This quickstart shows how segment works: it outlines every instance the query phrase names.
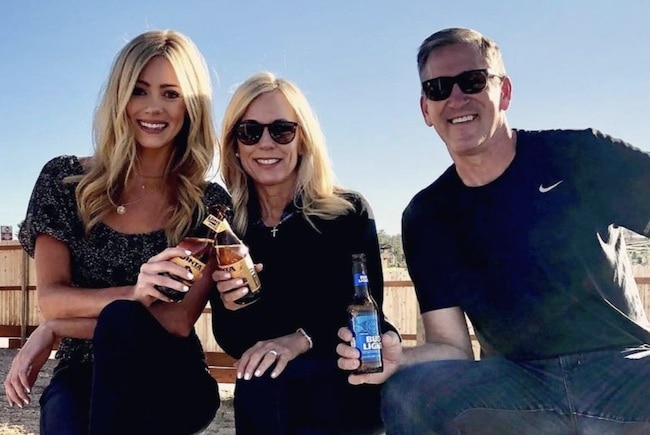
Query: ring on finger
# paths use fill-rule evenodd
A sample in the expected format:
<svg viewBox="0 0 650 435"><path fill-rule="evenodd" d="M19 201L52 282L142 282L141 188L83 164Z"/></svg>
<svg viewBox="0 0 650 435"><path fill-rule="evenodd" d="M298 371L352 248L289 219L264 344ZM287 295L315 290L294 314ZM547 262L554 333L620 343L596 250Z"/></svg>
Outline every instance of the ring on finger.
<svg viewBox="0 0 650 435"><path fill-rule="evenodd" d="M272 354L275 358L276 357L278 356L278 352L276 350L272 349L273 350L269 350L268 353Z"/></svg>

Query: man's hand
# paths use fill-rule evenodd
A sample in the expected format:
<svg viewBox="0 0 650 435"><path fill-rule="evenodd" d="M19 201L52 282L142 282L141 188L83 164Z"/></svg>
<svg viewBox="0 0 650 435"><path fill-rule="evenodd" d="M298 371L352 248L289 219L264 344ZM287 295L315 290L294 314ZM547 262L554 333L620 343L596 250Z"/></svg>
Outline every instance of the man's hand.
<svg viewBox="0 0 650 435"><path fill-rule="evenodd" d="M389 331L382 335L382 344L383 372L379 373L363 374L351 374L348 378L349 383L354 385L367 383L368 384L381 384L393 374L399 366L403 356L401 343L397 334L393 331ZM347 327L339 328L338 334L339 338L345 342L338 344L336 350L340 357L338 360L338 367L344 370L352 371L358 368L360 364L360 354L358 349L349 345L353 338L353 334Z"/></svg>

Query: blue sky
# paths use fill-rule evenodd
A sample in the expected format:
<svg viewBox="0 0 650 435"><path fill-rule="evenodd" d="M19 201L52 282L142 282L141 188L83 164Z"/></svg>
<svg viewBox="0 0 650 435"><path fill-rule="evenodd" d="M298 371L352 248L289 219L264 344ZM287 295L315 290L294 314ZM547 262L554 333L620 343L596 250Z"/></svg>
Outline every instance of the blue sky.
<svg viewBox="0 0 650 435"><path fill-rule="evenodd" d="M515 89L508 115L511 127L529 129L594 127L650 152L649 94L650 3L642 0L596 1L552 1L512 0L493 2L464 1L376 0L281 1L153 0L69 1L1 0L2 38L0 45L0 146L2 150L0 224L16 226L23 219L34 182L45 161L63 154L88 155L92 153L91 121L95 106L115 53L130 39L145 30L171 28L189 35L201 49L211 69L214 89L215 122L217 128L233 87L258 70L270 70L297 83L307 95L321 121L340 185L363 192L374 208L378 228L390 234L399 234L401 213L412 196L435 179L451 162L442 141L423 123L418 104L419 86L414 57L421 41L438 29L457 26L474 28L499 41Z"/></svg>

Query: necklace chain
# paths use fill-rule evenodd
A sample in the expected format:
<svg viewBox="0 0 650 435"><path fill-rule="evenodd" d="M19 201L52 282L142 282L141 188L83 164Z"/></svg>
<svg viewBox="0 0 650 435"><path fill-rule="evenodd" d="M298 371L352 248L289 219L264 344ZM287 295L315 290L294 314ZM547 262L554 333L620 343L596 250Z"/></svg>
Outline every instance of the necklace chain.
<svg viewBox="0 0 650 435"><path fill-rule="evenodd" d="M136 171L135 175L141 178L148 179L160 179L164 178L164 175L150 176L152 175L144 175L137 172Z"/></svg>
<svg viewBox="0 0 650 435"><path fill-rule="evenodd" d="M278 223L271 228L270 232L272 233L272 237L275 238L277 233L280 229L278 227L288 219L295 214L295 210L289 213L285 214Z"/></svg>
<svg viewBox="0 0 650 435"><path fill-rule="evenodd" d="M137 200L126 203L119 204L116 208L116 212L120 215L124 215L127 211L126 207L140 202L144 200L147 196L148 197L151 191L147 191L146 188L145 184L141 184L141 189L146 192L138 199Z"/></svg>
<svg viewBox="0 0 650 435"><path fill-rule="evenodd" d="M141 190L145 192L141 197L133 201L126 203L122 203L116 206L116 211L118 215L124 215L127 211L126 207L140 202L147 198L151 193L153 189L147 189L145 182L143 181L141 185ZM153 180L159 180L165 177L163 175L157 176L151 176L143 175L138 172L135 172L136 177L146 180L148 179Z"/></svg>

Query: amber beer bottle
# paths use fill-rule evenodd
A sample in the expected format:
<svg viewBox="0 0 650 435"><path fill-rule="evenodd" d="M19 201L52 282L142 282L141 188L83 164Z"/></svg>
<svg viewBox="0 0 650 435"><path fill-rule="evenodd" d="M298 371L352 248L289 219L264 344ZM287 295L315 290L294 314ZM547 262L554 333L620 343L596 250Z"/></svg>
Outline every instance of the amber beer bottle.
<svg viewBox="0 0 650 435"><path fill-rule="evenodd" d="M210 256L214 254L214 241L220 220L215 216L217 209L212 207L209 213L202 223L190 231L188 235L179 242L178 247L191 251L190 255L171 259L171 261L183 267L194 275L194 281L199 279L208 261ZM179 302L185 297L186 293L164 286L156 286L156 289L174 301ZM193 282L184 277L180 277L166 273L164 274L190 287L192 286Z"/></svg>
<svg viewBox="0 0 650 435"><path fill-rule="evenodd" d="M379 327L379 319L377 305L369 291L369 284L367 275L365 254L352 254L352 266L354 286L354 293L352 302L348 307L349 325L354 336L351 344L360 351L360 366L353 372L357 374L383 372L381 333Z"/></svg>
<svg viewBox="0 0 650 435"><path fill-rule="evenodd" d="M255 270L253 261L249 253L249 249L239 238L234 232L226 219L226 207L221 206L217 212L217 216L220 221L216 234L215 243L217 262L221 269L230 272L233 278L239 278L243 279L249 289L249 293L234 301L234 302L240 305L245 305L259 300L261 289L261 282L257 273Z"/></svg>

